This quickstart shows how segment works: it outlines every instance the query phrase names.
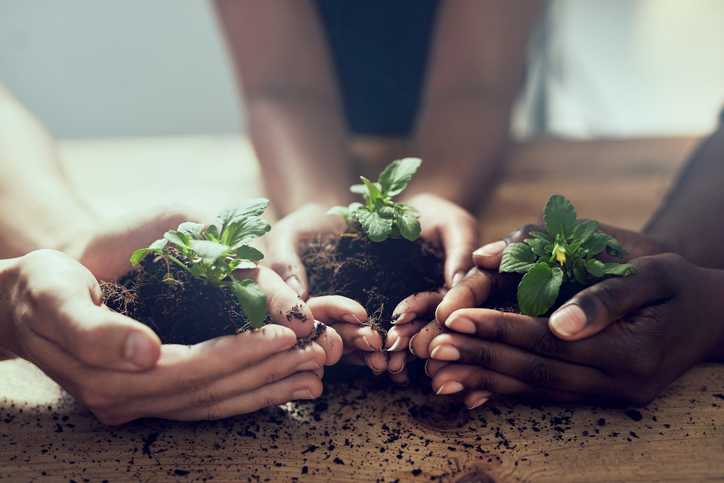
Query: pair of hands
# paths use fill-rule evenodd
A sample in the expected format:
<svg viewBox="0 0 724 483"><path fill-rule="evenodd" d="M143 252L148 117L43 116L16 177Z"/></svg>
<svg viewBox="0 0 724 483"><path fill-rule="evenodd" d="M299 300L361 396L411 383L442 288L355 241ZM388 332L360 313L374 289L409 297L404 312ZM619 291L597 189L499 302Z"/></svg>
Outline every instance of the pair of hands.
<svg viewBox="0 0 724 483"><path fill-rule="evenodd" d="M96 279L114 279L132 268L128 260L132 251L139 247L147 246L166 230L192 218L182 213L161 212L115 222L78 238L78 244L67 248L83 264L56 250L39 250L16 259L3 261L2 292L7 294L4 313L0 314L1 353L21 357L35 364L87 407L105 424L118 424L141 417L153 416L181 420L217 419L299 399L311 399L321 395L323 366L334 364L342 355L342 340L332 327L318 340L303 349L295 348L297 337L310 335L313 323L277 316L300 304L298 296L270 269L245 270L242 277L254 279L266 292L275 324L241 334L217 338L192 346L162 345L152 330L140 323L102 307L102 295ZM301 304L309 320L344 319L346 307L341 297L320 297L311 305Z"/></svg>
<svg viewBox="0 0 724 483"><path fill-rule="evenodd" d="M567 402L641 407L650 403L664 388L694 365L705 360L724 359L724 326L721 322L721 302L714 292L724 281L724 272L694 266L678 255L660 253L665 249L657 241L643 235L602 226L602 231L613 236L630 251L629 261L637 270L633 276L607 279L580 292L546 319L477 308L489 297L512 287L518 281L514 275L496 273L506 243L522 241L529 230L543 231L542 227L526 226L518 230L505 240L480 248L473 257L477 267L443 297L436 309L436 321L426 326L410 343L410 349L420 357L429 358L426 369L438 394L462 393L466 406L473 408L502 393Z"/></svg>
<svg viewBox="0 0 724 483"><path fill-rule="evenodd" d="M355 315L344 320L328 318L324 321L337 330L344 342L344 354L341 362L356 365L366 365L377 375L387 372L393 381L403 384L409 380L405 364L415 357L407 350L410 338L433 317L433 312L416 312L419 303L412 297L400 303L392 314L397 325L390 330L384 348L380 334L368 327L361 326L359 322L367 320L367 315L363 307L356 302L339 297L337 302L347 308L337 312ZM444 274L446 287L457 284L474 265L470 255L478 246L478 226L474 217L459 206L439 196L431 194L422 194L405 201L419 210L422 229L421 236L442 249L445 254ZM303 299L307 299L309 288L305 270L298 253L299 240L327 233L339 233L345 230L345 224L341 217L326 215L327 208L317 204L309 204L293 212L275 224L271 232L264 237L267 243L265 253L270 267L280 275ZM308 300L309 306L316 307L315 297ZM434 294L424 294L425 300L439 296Z"/></svg>

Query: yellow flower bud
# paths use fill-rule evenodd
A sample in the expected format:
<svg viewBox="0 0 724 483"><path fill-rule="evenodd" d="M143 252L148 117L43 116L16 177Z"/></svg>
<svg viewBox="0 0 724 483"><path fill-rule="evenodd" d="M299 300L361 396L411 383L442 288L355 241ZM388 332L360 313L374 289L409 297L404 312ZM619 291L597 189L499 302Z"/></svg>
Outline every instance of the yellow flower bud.
<svg viewBox="0 0 724 483"><path fill-rule="evenodd" d="M554 253L557 259L561 265L562 266L566 259L566 257L565 248L560 246L561 245L556 244L554 248Z"/></svg>

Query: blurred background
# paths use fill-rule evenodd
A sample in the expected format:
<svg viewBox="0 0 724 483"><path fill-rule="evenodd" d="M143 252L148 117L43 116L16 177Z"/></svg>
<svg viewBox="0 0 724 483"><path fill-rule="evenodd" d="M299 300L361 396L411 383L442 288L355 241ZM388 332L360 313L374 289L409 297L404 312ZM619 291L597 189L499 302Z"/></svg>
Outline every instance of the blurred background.
<svg viewBox="0 0 724 483"><path fill-rule="evenodd" d="M205 0L0 0L0 80L60 138L81 138L174 135L206 133L236 133L244 131L244 110L235 85L234 75L211 3ZM527 82L517 105L512 128L517 138L546 135L576 138L706 134L713 129L724 102L724 2L717 0L552 0L531 45Z"/></svg>

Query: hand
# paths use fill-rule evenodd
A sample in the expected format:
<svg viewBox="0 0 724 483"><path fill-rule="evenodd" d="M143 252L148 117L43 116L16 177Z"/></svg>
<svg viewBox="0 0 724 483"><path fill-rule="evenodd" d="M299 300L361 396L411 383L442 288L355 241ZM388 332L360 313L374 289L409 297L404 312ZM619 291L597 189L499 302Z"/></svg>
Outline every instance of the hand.
<svg viewBox="0 0 724 483"><path fill-rule="evenodd" d="M103 423L118 424L142 417L159 417L182 420L213 419L244 413L295 399L310 399L321 395L322 365L335 363L341 354L341 342L334 329L329 329L318 341L302 349L294 348L298 335L308 335L313 324L278 316L275 321L289 323L291 328L274 325L236 335L216 338L193 346L161 345L157 336L146 326L102 307L100 287L89 271L63 253L41 249L18 259L3 262L0 282L7 299L0 314L0 332L3 352L31 361L89 408ZM270 314L283 313L301 301L271 270L248 270L244 275L257 281L268 293ZM302 311L311 316L309 308L302 304Z"/></svg>
<svg viewBox="0 0 724 483"><path fill-rule="evenodd" d="M567 303L580 308L588 325L605 328L596 335L579 341L563 341L548 331L548 320L484 309L460 309L443 320L450 332L434 337L427 348L432 358L427 368L432 378L433 389L441 394L465 393L465 402L470 408L481 404L494 393L523 395L560 401L642 407L650 403L664 388L694 365L708 359L724 360L724 326L721 322L722 298L715 295L724 282L724 272L696 267L677 255L665 254L632 260L637 272L632 276L607 279L582 291ZM483 293L488 289L477 287L477 293Z"/></svg>
<svg viewBox="0 0 724 483"><path fill-rule="evenodd" d="M202 218L183 211L162 208L137 214L100 222L90 231L79 233L72 243L61 250L77 259L99 280L114 280L132 269L129 259L135 250L147 247L154 241L162 237L166 231L177 229L178 225L184 222L198 220Z"/></svg>
<svg viewBox="0 0 724 483"><path fill-rule="evenodd" d="M470 255L478 246L478 227L476 219L468 212L456 204L441 197L430 193L423 193L405 201L419 210L422 229L421 237L429 241L443 250L445 257L444 277L447 287L455 286L474 265Z"/></svg>
<svg viewBox="0 0 724 483"><path fill-rule="evenodd" d="M317 204L307 204L286 216L275 224L273 229L264 238L266 245L265 257L264 262L280 275L285 282L291 287L305 300L308 296L308 281L305 268L299 256L299 244L301 239L314 237L318 234L340 233L344 231L345 223L340 216L326 215L327 208Z"/></svg>

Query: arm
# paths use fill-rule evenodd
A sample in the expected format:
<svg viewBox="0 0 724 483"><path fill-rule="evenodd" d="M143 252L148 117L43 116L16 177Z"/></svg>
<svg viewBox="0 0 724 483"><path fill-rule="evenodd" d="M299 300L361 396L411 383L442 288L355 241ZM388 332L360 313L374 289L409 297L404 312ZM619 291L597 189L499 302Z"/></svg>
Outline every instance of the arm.
<svg viewBox="0 0 724 483"><path fill-rule="evenodd" d="M79 201L69 187L60 166L54 141L44 128L0 83L0 174L0 259L19 256L39 248L50 248L65 249L71 244L73 232L90 230L95 220L93 216Z"/></svg>
<svg viewBox="0 0 724 483"><path fill-rule="evenodd" d="M346 147L346 136L340 101L330 59L314 5L311 0L266 0L262 2L229 0L216 0L220 22L226 31L228 43L242 84L248 115L250 135L260 160L268 194L280 218L307 203L316 202L326 206L352 202L348 187L356 181Z"/></svg>
<svg viewBox="0 0 724 483"><path fill-rule="evenodd" d="M441 2L419 119L413 141L413 151L425 161L419 174L410 185L408 196L424 192L433 192L450 200L475 213L482 203L481 194L485 195L494 185L509 139L511 109L520 87L525 67L528 40L544 3L517 0L473 1L447 1Z"/></svg>
<svg viewBox="0 0 724 483"><path fill-rule="evenodd" d="M681 174L678 181L662 205L646 226L644 233L661 240L668 250L681 255L694 264L714 268L724 268L724 248L721 243L721 235L724 230L721 225L722 213L724 213L724 191L720 183L724 176L724 128L720 128L699 147Z"/></svg>

